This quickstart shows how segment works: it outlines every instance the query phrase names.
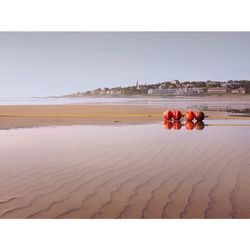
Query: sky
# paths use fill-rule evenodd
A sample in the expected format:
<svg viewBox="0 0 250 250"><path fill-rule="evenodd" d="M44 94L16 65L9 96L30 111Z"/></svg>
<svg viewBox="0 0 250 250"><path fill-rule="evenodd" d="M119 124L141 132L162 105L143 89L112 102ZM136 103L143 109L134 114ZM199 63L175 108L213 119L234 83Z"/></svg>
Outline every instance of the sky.
<svg viewBox="0 0 250 250"><path fill-rule="evenodd" d="M132 85L136 83L154 83L176 79L181 81L190 80L223 80L250 79L250 32L243 33L239 32L219 32L215 33L211 32L124 32L0 32L0 97L15 97L48 96L60 95L106 87Z"/></svg>

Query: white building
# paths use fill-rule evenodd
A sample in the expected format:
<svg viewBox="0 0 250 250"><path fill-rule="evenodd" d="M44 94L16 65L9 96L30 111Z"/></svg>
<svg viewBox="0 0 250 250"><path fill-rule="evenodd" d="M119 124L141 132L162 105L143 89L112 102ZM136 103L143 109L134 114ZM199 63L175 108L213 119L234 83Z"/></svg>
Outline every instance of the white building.
<svg viewBox="0 0 250 250"><path fill-rule="evenodd" d="M162 83L161 85L160 83L159 89L166 89L167 88L167 84L166 83Z"/></svg>
<svg viewBox="0 0 250 250"><path fill-rule="evenodd" d="M246 93L246 89L242 87L240 87L240 88L232 90L231 93L234 94L245 94Z"/></svg>
<svg viewBox="0 0 250 250"><path fill-rule="evenodd" d="M178 80L173 80L169 82L171 83L169 84L176 84L174 85L179 84L180 84L180 81Z"/></svg>
<svg viewBox="0 0 250 250"><path fill-rule="evenodd" d="M196 95L203 94L205 92L204 88L198 87L185 87L184 92L189 95Z"/></svg>
<svg viewBox="0 0 250 250"><path fill-rule="evenodd" d="M206 86L210 87L211 86L215 85L216 83L216 82L209 80L206 82Z"/></svg>
<svg viewBox="0 0 250 250"><path fill-rule="evenodd" d="M149 95L176 95L180 94L180 92L178 88L169 88L165 89L149 89L148 92Z"/></svg>
<svg viewBox="0 0 250 250"><path fill-rule="evenodd" d="M108 94L113 95L120 95L122 93L121 90L110 90L110 93Z"/></svg>
<svg viewBox="0 0 250 250"><path fill-rule="evenodd" d="M209 88L208 89L208 94L226 94L228 92L228 88L226 87L211 87Z"/></svg>

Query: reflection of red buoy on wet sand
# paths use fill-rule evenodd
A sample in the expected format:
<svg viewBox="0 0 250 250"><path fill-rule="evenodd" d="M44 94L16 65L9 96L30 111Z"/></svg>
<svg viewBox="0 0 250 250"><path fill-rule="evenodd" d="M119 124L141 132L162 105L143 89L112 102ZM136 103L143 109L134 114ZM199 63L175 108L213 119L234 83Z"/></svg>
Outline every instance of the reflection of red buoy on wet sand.
<svg viewBox="0 0 250 250"><path fill-rule="evenodd" d="M199 130L203 130L205 127L205 125L203 121L196 121L195 126L196 129Z"/></svg>
<svg viewBox="0 0 250 250"><path fill-rule="evenodd" d="M163 124L164 128L168 129L172 129L173 125L173 122L169 121L170 120L165 120Z"/></svg>
<svg viewBox="0 0 250 250"><path fill-rule="evenodd" d="M173 114L172 111L168 110L167 110L163 113L164 119L169 120L171 120L173 118Z"/></svg>
<svg viewBox="0 0 250 250"><path fill-rule="evenodd" d="M180 120L182 116L182 113L178 110L177 110L173 112L173 118L176 120Z"/></svg>
<svg viewBox="0 0 250 250"><path fill-rule="evenodd" d="M194 122L190 120L185 123L185 128L189 130L193 130L195 126Z"/></svg>
<svg viewBox="0 0 250 250"><path fill-rule="evenodd" d="M174 120L173 127L174 129L179 130L181 129L182 125L180 121L176 120L175 122Z"/></svg>
<svg viewBox="0 0 250 250"><path fill-rule="evenodd" d="M182 122L180 121L175 120L174 122L167 120L166 119L163 123L164 128L169 130L173 128L173 129L178 130L180 130L184 125L187 130L193 130L195 128L197 130L203 130L205 127L205 125L203 121L196 121L195 123L192 121L186 121L186 123L184 124L180 123Z"/></svg>

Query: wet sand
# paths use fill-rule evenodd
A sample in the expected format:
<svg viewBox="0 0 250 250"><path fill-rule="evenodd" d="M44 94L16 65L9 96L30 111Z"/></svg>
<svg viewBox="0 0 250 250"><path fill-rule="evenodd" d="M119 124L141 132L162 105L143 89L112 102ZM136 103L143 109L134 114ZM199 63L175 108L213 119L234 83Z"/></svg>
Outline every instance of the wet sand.
<svg viewBox="0 0 250 250"><path fill-rule="evenodd" d="M167 108L163 108L141 105L143 106L133 105L96 105L91 104L87 105L20 105L0 106L0 129L26 128L48 126L71 125L94 124L133 124L150 123L162 120L163 111ZM206 115L218 115L218 112L211 112L207 111ZM220 112L219 115L226 115L226 112Z"/></svg>
<svg viewBox="0 0 250 250"><path fill-rule="evenodd" d="M170 130L163 128L161 121L155 124L114 126L75 126L4 130L0 131L0 218L7 218L250 218L250 198L249 194L250 162L249 150L250 138L250 132L249 127L206 127L202 130L195 130L188 131L184 127L179 130ZM221 124L226 121L216 121Z"/></svg>
<svg viewBox="0 0 250 250"><path fill-rule="evenodd" d="M145 107L141 106L115 105L32 105L20 105L16 106L0 106L0 129L4 129L19 128L44 126L65 125L95 124L132 123L143 123L156 121L162 119L162 109L158 108Z"/></svg>

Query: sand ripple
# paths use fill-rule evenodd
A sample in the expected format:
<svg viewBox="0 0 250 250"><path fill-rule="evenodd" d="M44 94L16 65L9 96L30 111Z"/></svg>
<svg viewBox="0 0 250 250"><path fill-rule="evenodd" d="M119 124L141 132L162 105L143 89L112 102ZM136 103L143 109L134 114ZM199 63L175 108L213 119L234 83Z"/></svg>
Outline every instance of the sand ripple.
<svg viewBox="0 0 250 250"><path fill-rule="evenodd" d="M227 129L223 128L207 128L203 131L168 131L157 125L119 126L80 126L68 127L23 129L8 131L1 131L0 153L0 218L7 218L250 218L250 199L249 195L250 159L247 146L250 142L250 132L247 127L240 130L236 127Z"/></svg>

